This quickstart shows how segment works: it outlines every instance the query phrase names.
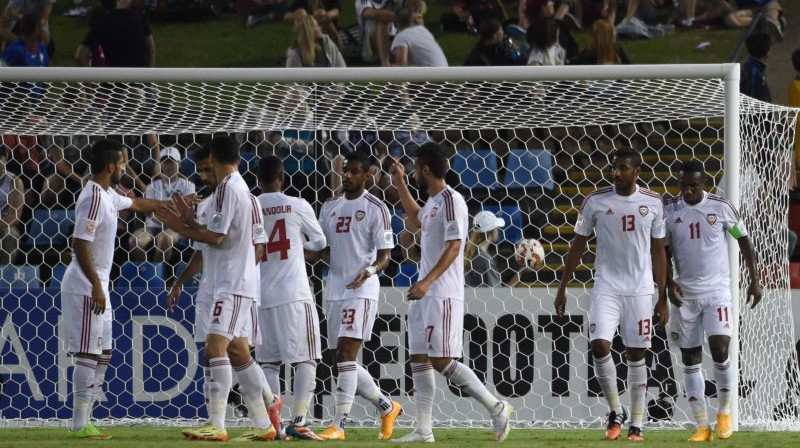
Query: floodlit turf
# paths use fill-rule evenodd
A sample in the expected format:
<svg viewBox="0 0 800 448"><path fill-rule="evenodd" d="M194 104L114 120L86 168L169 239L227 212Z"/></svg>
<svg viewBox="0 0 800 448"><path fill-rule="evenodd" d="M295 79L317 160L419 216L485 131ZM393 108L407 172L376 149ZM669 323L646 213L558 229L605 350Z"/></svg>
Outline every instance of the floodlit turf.
<svg viewBox="0 0 800 448"><path fill-rule="evenodd" d="M48 447L110 445L117 447L169 447L197 445L206 446L210 444L184 441L177 428L127 427L111 428L106 431L114 439L106 441L83 441L66 439L66 429L0 429L0 447ZM514 448L557 448L630 446L626 441L606 442L601 440L602 430L560 430L513 430L502 446ZM717 447L771 448L800 446L800 433L784 432L743 432L735 434L731 440L713 442ZM465 448L497 446L488 430L442 430L435 431L437 443L433 446ZM689 431L669 430L645 431L646 447L693 446L685 440L690 435ZM373 447L386 444L375 439L377 431L370 429L352 429L347 432L348 442L323 442L327 447ZM314 445L321 442L271 442L296 446ZM241 433L242 429L232 429L229 434L233 437ZM409 430L398 430L397 435L404 435Z"/></svg>

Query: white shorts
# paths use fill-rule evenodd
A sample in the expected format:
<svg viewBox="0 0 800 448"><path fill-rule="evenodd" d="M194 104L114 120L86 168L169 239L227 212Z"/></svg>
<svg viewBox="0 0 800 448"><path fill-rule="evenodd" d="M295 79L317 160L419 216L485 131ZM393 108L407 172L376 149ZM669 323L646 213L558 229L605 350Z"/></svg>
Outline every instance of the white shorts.
<svg viewBox="0 0 800 448"><path fill-rule="evenodd" d="M606 294L592 294L590 301L589 324L589 341L600 339L612 341L615 333L618 328L625 346L633 348L651 348L651 336L653 325L653 298L652 294L636 296L621 296Z"/></svg>
<svg viewBox="0 0 800 448"><path fill-rule="evenodd" d="M410 302L407 320L407 331L409 347L409 353L413 355L422 354L437 358L460 358L463 354L463 336L464 302L460 300L427 296L420 300Z"/></svg>
<svg viewBox="0 0 800 448"><path fill-rule="evenodd" d="M195 298L194 338L195 343L204 343L208 334L208 326L209 326L213 300L212 294L198 293Z"/></svg>
<svg viewBox="0 0 800 448"><path fill-rule="evenodd" d="M92 310L92 298L88 295L61 292L61 308L68 341L67 350L70 354L84 353L98 355L105 350L111 350L113 346L112 328L113 312L106 290L106 308L103 314L95 314Z"/></svg>
<svg viewBox="0 0 800 448"><path fill-rule="evenodd" d="M210 314L206 314L208 321L207 334L215 334L231 339L245 337L249 339L251 344L259 342L258 321L258 310L254 299L236 295L220 295L213 300L209 310Z"/></svg>
<svg viewBox="0 0 800 448"><path fill-rule="evenodd" d="M281 362L285 364L292 364L321 358L321 345L319 333L319 320L316 307L313 303L305 301L298 301L274 307L258 309L259 326L262 333L262 339L256 349L256 358L257 362L270 363Z"/></svg>
<svg viewBox="0 0 800 448"><path fill-rule="evenodd" d="M717 294L697 297L685 297L680 308L672 306L670 316L670 339L683 349L701 347L704 343L704 337L717 336L732 336L732 316L730 293Z"/></svg>
<svg viewBox="0 0 800 448"><path fill-rule="evenodd" d="M362 298L360 299L350 299L334 301L326 301L325 305L327 328L328 348L333 349L337 348L339 338L343 337L361 340L371 340L372 331L377 314L377 301Z"/></svg>

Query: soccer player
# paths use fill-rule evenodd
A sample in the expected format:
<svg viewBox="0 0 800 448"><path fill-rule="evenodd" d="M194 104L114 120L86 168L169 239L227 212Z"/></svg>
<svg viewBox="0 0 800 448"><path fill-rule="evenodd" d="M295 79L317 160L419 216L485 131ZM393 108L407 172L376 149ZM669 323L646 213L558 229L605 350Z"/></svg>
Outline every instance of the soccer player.
<svg viewBox="0 0 800 448"><path fill-rule="evenodd" d="M620 403L615 365L610 354L612 339L618 327L625 347L628 364L628 386L630 393L631 424L628 430L628 441L643 441L642 428L647 385L646 349L651 346L653 281L654 273L659 296L654 311L660 317L658 326L664 326L669 318L666 300L666 257L664 247L665 234L663 204L658 194L637 185L641 163L641 156L632 149L621 149L614 152L612 164L613 187L602 188L587 196L582 204L575 227L575 236L570 246L554 305L558 316L564 316L566 301L566 288L586 248L587 241L594 231L597 244L595 282L590 301L589 322L589 336L596 376L610 408L605 436L608 441L619 438L622 426L627 419L627 413Z"/></svg>
<svg viewBox="0 0 800 448"><path fill-rule="evenodd" d="M109 279L113 258L119 211L129 209L138 212L149 213L166 206L168 202L141 198L133 199L119 195L112 187L118 184L125 168L124 148L120 142L103 138L92 145L90 165L92 176L79 195L75 210L76 221L72 240L73 258L66 271L61 286L61 309L68 331L68 351L76 356L72 378L73 417L70 438L106 439L110 437L100 432L90 421L92 407L102 393L105 373L111 359L113 346L112 324L113 312L109 297Z"/></svg>
<svg viewBox="0 0 800 448"><path fill-rule="evenodd" d="M326 239L316 219L315 212L309 203L303 199L285 195L282 191L286 176L281 159L272 155L261 160L258 171L262 194L258 197L259 213L263 215L265 234L269 235L265 253L260 265L261 275L261 304L259 310L259 326L262 332L262 340L256 351L256 356L273 391L279 391L279 376L281 364L294 365L293 386L295 398L292 410L292 424L286 428L286 435L295 439L321 440L311 429L306 427L306 417L316 385L316 372L317 362L321 357L319 320L309 283L303 250L319 251L326 246Z"/></svg>
<svg viewBox="0 0 800 448"><path fill-rule="evenodd" d="M412 232L421 229L421 263L419 279L407 292L409 303L407 331L412 373L415 389L414 399L417 410L416 430L394 441L399 443L434 442L431 419L435 384L433 368L443 374L450 382L481 403L492 417L496 441L503 442L510 430L509 420L513 410L509 403L499 400L491 394L470 368L455 359L462 356L463 343L464 287L464 252L469 218L465 201L460 194L445 184L444 178L448 170L448 162L444 150L435 143L426 143L419 147L414 155L415 160L413 176L419 189L427 192L429 198L422 209L411 195L405 180L405 171L402 164L396 163L391 168L392 179L399 193L406 216L405 224Z"/></svg>
<svg viewBox="0 0 800 448"><path fill-rule="evenodd" d="M381 391L368 371L355 360L364 340L370 339L377 312L380 287L377 273L387 267L394 241L388 208L381 200L366 191L365 187L371 176L369 155L355 151L346 155L342 181L343 194L326 202L320 212L320 223L330 246L328 252L330 270L325 295L329 348L336 350L337 376L335 415L332 422L319 436L326 440L345 440L344 424L353 404L356 392L375 405L381 415L381 427L378 440L391 439L395 422L402 411L401 405L391 399Z"/></svg>
<svg viewBox="0 0 800 448"><path fill-rule="evenodd" d="M684 388L697 429L688 441L703 442L713 440L705 404L705 381L701 367L703 336L707 336L714 367L718 400L716 432L718 439L729 439L733 433L729 404L734 390L734 373L731 368L728 353L732 325L729 264L725 233L736 239L748 269L750 280L747 290L747 302L752 298L752 307L760 302L762 293L756 268L755 252L737 211L725 198L704 192L706 176L702 163L693 159L683 164L679 173L681 196L665 200L666 239L668 260L674 260L674 271L668 267L667 281L673 316L670 326L671 338L680 346L684 368Z"/></svg>
<svg viewBox="0 0 800 448"><path fill-rule="evenodd" d="M239 441L261 441L275 439L276 430L269 417L280 407L280 402L273 394L262 371L250 355L248 338L254 331L253 326L257 325L257 306L259 302L259 272L256 246L253 241L264 232L254 199L238 170L240 157L238 145L231 137L216 137L210 143L210 165L218 185L212 197L211 215L207 217L207 226L194 220L194 210L178 198L174 201L176 210L157 213L157 218L173 229L194 240L208 245L203 254L204 264L211 267L213 298L204 350L206 362L206 400L210 422L198 428L184 430L183 435L190 440L209 441L224 441L229 438L225 427L225 415L227 399L232 383L231 364L238 375L243 398L256 428L232 440ZM265 403L271 407L269 414Z"/></svg>

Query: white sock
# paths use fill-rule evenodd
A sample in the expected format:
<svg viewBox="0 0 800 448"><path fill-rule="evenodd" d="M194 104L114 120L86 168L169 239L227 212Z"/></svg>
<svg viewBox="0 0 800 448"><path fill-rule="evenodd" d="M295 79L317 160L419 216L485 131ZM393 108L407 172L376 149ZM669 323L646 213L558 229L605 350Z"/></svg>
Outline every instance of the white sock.
<svg viewBox="0 0 800 448"><path fill-rule="evenodd" d="M96 365L93 386L93 390L94 394L92 406L102 398L105 381L104 382L106 371L110 363L111 355L100 355L97 360L97 367Z"/></svg>
<svg viewBox="0 0 800 448"><path fill-rule="evenodd" d="M274 395L280 395L280 365L266 363L261 365L262 370L264 374L267 384Z"/></svg>
<svg viewBox="0 0 800 448"><path fill-rule="evenodd" d="M368 400L370 402L378 409L381 415L384 415L392 410L393 405L391 399L382 393L374 378L369 373L361 364L357 364L357 375L358 377L357 394Z"/></svg>
<svg viewBox="0 0 800 448"><path fill-rule="evenodd" d="M611 355L611 353L602 358L594 358L594 365L595 375L599 383L610 409L618 414L622 414L622 407L620 401L617 383L616 367Z"/></svg>
<svg viewBox="0 0 800 448"><path fill-rule="evenodd" d="M704 426L708 427L708 418L705 403L705 381L700 363L695 365L688 365L684 366L684 386L690 408L695 421L698 427Z"/></svg>
<svg viewBox="0 0 800 448"><path fill-rule="evenodd" d="M335 397L336 402L335 411L335 415L332 424L340 428L344 428L344 421L350 412L353 404L358 381L357 364L355 361L337 362L338 373Z"/></svg>
<svg viewBox="0 0 800 448"><path fill-rule="evenodd" d="M454 360L453 359L444 369L441 373L454 385L465 392L468 395L479 401L489 412L493 416L502 411L503 407L498 399L490 393L474 372L464 364Z"/></svg>
<svg viewBox="0 0 800 448"><path fill-rule="evenodd" d="M306 425L306 417L316 386L316 373L317 363L313 360L298 363L295 367L293 382L294 400L294 404L292 410L293 423L296 425Z"/></svg>
<svg viewBox="0 0 800 448"><path fill-rule="evenodd" d="M628 387L630 395L631 426L641 428L642 426L646 400L647 384L647 368L645 358L637 361L628 361Z"/></svg>
<svg viewBox="0 0 800 448"><path fill-rule="evenodd" d="M424 434L428 434L432 433L432 411L435 388L435 379L433 366L429 363L411 363L412 377L414 384L414 400L417 412L416 419L416 431Z"/></svg>
<svg viewBox="0 0 800 448"><path fill-rule="evenodd" d="M73 411L72 430L77 431L84 427L90 420L91 407L94 397L93 387L95 372L98 363L94 359L80 358L75 358L75 363L72 376L73 390Z"/></svg>
<svg viewBox="0 0 800 448"><path fill-rule="evenodd" d="M225 417L228 395L232 385L232 372L229 358L225 357L216 357L208 360L208 376L207 389L208 393L206 397L207 410L209 415L209 419L213 425L220 429L225 429Z"/></svg>
<svg viewBox="0 0 800 448"><path fill-rule="evenodd" d="M726 359L723 363L714 363L715 376L718 401L718 414L730 414L730 408L731 396L733 392L733 385L734 381L732 369L730 367L730 359Z"/></svg>
<svg viewBox="0 0 800 448"><path fill-rule="evenodd" d="M248 362L240 366L235 366L235 370L238 375L240 383L239 389L242 395L244 402L248 409L248 415L253 421L256 428L261 429L268 429L271 425L264 400L263 389L267 382L261 369L252 358Z"/></svg>

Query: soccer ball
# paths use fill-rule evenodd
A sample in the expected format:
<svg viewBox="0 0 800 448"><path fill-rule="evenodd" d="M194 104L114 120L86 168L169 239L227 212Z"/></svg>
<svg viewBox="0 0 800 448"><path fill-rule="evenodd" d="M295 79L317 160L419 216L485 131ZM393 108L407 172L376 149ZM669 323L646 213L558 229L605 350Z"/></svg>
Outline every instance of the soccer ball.
<svg viewBox="0 0 800 448"><path fill-rule="evenodd" d="M545 255L544 249L542 245L538 240L532 239L523 239L515 245L515 258L519 266L534 269L538 269L542 267L544 263Z"/></svg>

